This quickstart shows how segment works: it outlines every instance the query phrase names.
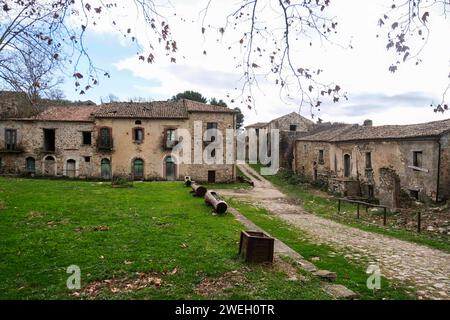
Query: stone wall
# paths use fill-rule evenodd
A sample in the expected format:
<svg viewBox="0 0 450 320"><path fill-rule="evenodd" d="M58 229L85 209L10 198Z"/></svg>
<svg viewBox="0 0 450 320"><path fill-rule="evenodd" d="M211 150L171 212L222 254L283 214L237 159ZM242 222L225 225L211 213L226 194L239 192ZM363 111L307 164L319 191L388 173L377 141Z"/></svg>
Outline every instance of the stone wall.
<svg viewBox="0 0 450 320"><path fill-rule="evenodd" d="M295 144L293 166L295 173L306 177L312 180L319 180L326 181L332 174L332 170L330 164L330 144L325 142L314 142L297 140ZM321 162L319 158L320 150L323 150L323 161Z"/></svg>
<svg viewBox="0 0 450 320"><path fill-rule="evenodd" d="M82 143L82 131L88 131L92 132L94 127L93 123L71 122L45 122L4 120L0 122L0 156L2 160L1 174L26 174L26 159L30 157L35 159L36 174L39 175L43 174L44 168L44 159L49 156L56 158L56 175L61 176L66 175L66 165L68 160L76 160L76 176L89 176L93 175L94 169L93 161L95 158L94 146L84 146ZM5 142L5 129L17 129L17 142L20 152L14 153L4 150ZM44 139L44 129L55 129L55 151L51 152L45 152L43 143ZM90 162L85 162L85 157L92 157Z"/></svg>
<svg viewBox="0 0 450 320"><path fill-rule="evenodd" d="M439 181L439 187L438 198L443 199L450 199L450 132L442 136L439 142L441 151L440 149L441 156L440 160Z"/></svg>
<svg viewBox="0 0 450 320"><path fill-rule="evenodd" d="M268 129L278 129L281 131L291 131L290 128L291 125L296 125L296 131L302 132L306 132L312 129L314 125L312 121L305 118L295 112L291 112L293 113L288 114L276 119L272 120L268 125Z"/></svg>
<svg viewBox="0 0 450 320"><path fill-rule="evenodd" d="M317 176L324 176L344 178L344 156L348 155L350 159L350 173L348 178L360 182L363 196L369 197L369 192L373 193L375 197L379 197L381 185L380 168L390 168L399 176L400 186L404 191L412 195L417 193L419 200L424 200L428 199L435 200L438 193L441 198L448 198L449 194L450 176L449 162L450 158L450 151L448 143L448 137L444 136L441 140L441 157L440 184L439 193L437 187L438 179L439 145L437 141L429 139L411 140L399 140L367 141L327 143L319 142L297 141L295 149L295 171L299 174L303 173L312 179L317 169ZM421 168L414 168L413 163L413 154L417 151L422 151L422 163ZM317 162L319 149L324 149L325 165L313 165ZM370 167L366 167L366 153L370 153L371 163Z"/></svg>
<svg viewBox="0 0 450 320"><path fill-rule="evenodd" d="M156 119L97 119L95 123L69 122L17 121L0 121L0 174L26 174L26 160L29 156L35 159L36 176L46 173L50 175L63 176L67 175L67 160L75 160L75 177L101 178L101 165L102 159L109 159L111 166L111 174L132 175L132 164L135 159L142 159L144 163L144 178L150 180L166 180L164 159L172 153L163 147L166 129L184 128L190 132L192 137L192 162L194 143L194 121L203 121L203 130L206 130L206 122L218 122L218 130L234 129L234 114L226 113L212 113L192 112L189 119L162 120ZM176 177L180 180L187 175L198 181L208 181L208 171L216 171L216 182L227 182L235 180L235 165L222 163L212 164L179 164L176 168ZM102 151L97 149L97 138L100 127L108 127L112 129L113 147L112 151ZM17 141L22 152L13 153L2 150L5 146L5 128L17 129ZM50 129L55 129L55 152L45 152L43 146L45 128ZM133 131L135 127L144 128L144 138L141 144L135 143L133 137ZM82 144L82 131L92 131L92 145L86 146ZM56 161L54 166L43 160L49 156L54 157ZM202 152L207 145L202 142L201 146ZM224 137L224 155L227 153ZM135 120L139 120L141 124L137 125ZM52 168L50 174L48 166Z"/></svg>

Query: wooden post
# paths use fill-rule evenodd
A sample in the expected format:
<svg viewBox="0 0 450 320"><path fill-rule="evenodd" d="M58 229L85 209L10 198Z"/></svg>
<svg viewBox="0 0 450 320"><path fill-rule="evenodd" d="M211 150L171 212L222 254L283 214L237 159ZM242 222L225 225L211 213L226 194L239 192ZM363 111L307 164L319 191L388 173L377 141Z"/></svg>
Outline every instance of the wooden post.
<svg viewBox="0 0 450 320"><path fill-rule="evenodd" d="M386 207L382 208L384 209L383 216L383 225L386 226L387 220L387 211Z"/></svg>
<svg viewBox="0 0 450 320"><path fill-rule="evenodd" d="M421 231L421 213L419 210L418 215L418 219L417 228L417 232L420 233Z"/></svg>
<svg viewBox="0 0 450 320"><path fill-rule="evenodd" d="M342 200L338 199L338 213L340 213L341 205L341 201Z"/></svg>
<svg viewBox="0 0 450 320"><path fill-rule="evenodd" d="M361 218L360 217L360 205L361 204L357 203L357 219Z"/></svg>

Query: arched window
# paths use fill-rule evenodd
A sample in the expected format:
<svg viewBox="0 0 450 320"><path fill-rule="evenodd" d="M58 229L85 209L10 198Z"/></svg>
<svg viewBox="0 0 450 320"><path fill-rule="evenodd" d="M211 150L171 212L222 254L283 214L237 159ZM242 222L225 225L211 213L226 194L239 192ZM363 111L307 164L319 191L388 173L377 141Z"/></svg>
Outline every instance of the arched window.
<svg viewBox="0 0 450 320"><path fill-rule="evenodd" d="M36 170L35 169L35 159L33 157L30 157L26 158L26 169L27 173L32 174L34 174Z"/></svg>
<svg viewBox="0 0 450 320"><path fill-rule="evenodd" d="M135 179L140 179L144 178L144 161L141 159L135 159L133 162L133 175Z"/></svg>
<svg viewBox="0 0 450 320"><path fill-rule="evenodd" d="M142 124L141 120L136 120L135 123L137 125L141 125Z"/></svg>
<svg viewBox="0 0 450 320"><path fill-rule="evenodd" d="M101 175L102 179L103 179L107 180L111 178L111 165L110 160L105 158L101 160Z"/></svg>

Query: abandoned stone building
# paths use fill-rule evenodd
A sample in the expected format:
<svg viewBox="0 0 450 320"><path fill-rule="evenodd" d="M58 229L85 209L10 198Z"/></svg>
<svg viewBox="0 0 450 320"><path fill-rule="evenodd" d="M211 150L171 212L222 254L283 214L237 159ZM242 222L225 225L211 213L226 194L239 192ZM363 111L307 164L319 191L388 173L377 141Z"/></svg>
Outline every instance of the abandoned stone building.
<svg viewBox="0 0 450 320"><path fill-rule="evenodd" d="M249 125L244 128L247 130L254 129L257 137L258 137L258 146L260 133L264 131L267 135L267 144L270 151L270 130L275 129L279 129L279 153L280 167L292 169L293 151L296 140L306 134L315 127L314 122L294 112L282 116L267 122L260 122Z"/></svg>
<svg viewBox="0 0 450 320"><path fill-rule="evenodd" d="M181 100L176 102L120 103L103 104L99 106L87 105L49 107L35 116L25 117L4 117L0 119L0 174L18 174L110 179L114 175L127 175L135 179L156 180L177 180L189 176L198 181L222 182L235 180L235 165L218 162L210 164L202 162L195 164L177 163L171 153L174 146L179 142L175 140L175 129L180 128L188 130L192 138L192 150L197 147L203 152L207 145L214 140L203 139L199 142L194 142L194 124L201 120L203 126L201 133L208 129L217 129L222 130L235 128L235 112L229 108L209 105L187 100ZM225 140L223 148L226 152Z"/></svg>
<svg viewBox="0 0 450 320"><path fill-rule="evenodd" d="M331 190L347 196L362 196L368 198L378 198L380 202L395 210L399 205L399 194L402 189L412 197L419 200L430 199L434 201L448 199L450 195L450 147L449 143L450 131L450 120L437 121L423 124L372 126L371 120L366 120L364 125L336 124L328 124L317 127L308 135L298 139L295 145L293 168L297 174L305 176L312 180L320 180L326 182Z"/></svg>

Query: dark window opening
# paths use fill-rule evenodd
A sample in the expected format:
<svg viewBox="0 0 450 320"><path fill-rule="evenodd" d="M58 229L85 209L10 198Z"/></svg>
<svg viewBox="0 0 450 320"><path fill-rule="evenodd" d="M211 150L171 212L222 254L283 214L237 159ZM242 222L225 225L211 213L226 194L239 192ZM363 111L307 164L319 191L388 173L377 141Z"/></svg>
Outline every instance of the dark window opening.
<svg viewBox="0 0 450 320"><path fill-rule="evenodd" d="M209 171L208 172L208 183L215 183L216 181L216 171L212 170L211 170Z"/></svg>
<svg viewBox="0 0 450 320"><path fill-rule="evenodd" d="M370 169L372 168L371 153L372 152L366 152L365 156L366 164L366 169Z"/></svg>
<svg viewBox="0 0 450 320"><path fill-rule="evenodd" d="M297 129L297 125L290 125L290 131L296 131Z"/></svg>
<svg viewBox="0 0 450 320"><path fill-rule="evenodd" d="M368 197L369 199L373 199L374 197L374 187L375 186L371 185L366 186L368 187Z"/></svg>
<svg viewBox="0 0 450 320"><path fill-rule="evenodd" d="M344 157L344 175L345 177L349 177L350 176L351 166L351 158L349 154L345 154Z"/></svg>
<svg viewBox="0 0 450 320"><path fill-rule="evenodd" d="M317 181L318 179L318 172L316 168L314 170L314 181Z"/></svg>
<svg viewBox="0 0 450 320"><path fill-rule="evenodd" d="M413 166L418 167L422 167L422 151L414 151L413 154Z"/></svg>
<svg viewBox="0 0 450 320"><path fill-rule="evenodd" d="M135 128L133 131L133 139L135 143L142 143L144 138L144 130L141 128Z"/></svg>
<svg viewBox="0 0 450 320"><path fill-rule="evenodd" d="M91 157L89 156L85 156L84 158L85 162L91 162Z"/></svg>
<svg viewBox="0 0 450 320"><path fill-rule="evenodd" d="M211 157L214 158L216 157L216 149L213 149L211 152Z"/></svg>
<svg viewBox="0 0 450 320"><path fill-rule="evenodd" d="M28 157L26 160L26 169L27 173L35 173L35 159L31 157Z"/></svg>
<svg viewBox="0 0 450 320"><path fill-rule="evenodd" d="M318 160L319 164L324 164L324 150L319 150L319 158Z"/></svg>
<svg viewBox="0 0 450 320"><path fill-rule="evenodd" d="M257 127L255 130L256 136L259 136L259 130Z"/></svg>
<svg viewBox="0 0 450 320"><path fill-rule="evenodd" d="M92 143L92 133L89 131L85 131L83 132L82 133L83 145L91 145Z"/></svg>
<svg viewBox="0 0 450 320"><path fill-rule="evenodd" d="M416 200L420 199L419 198L419 191L415 190L410 190L410 194L411 198L415 199Z"/></svg>
<svg viewBox="0 0 450 320"><path fill-rule="evenodd" d="M112 139L111 128L105 128L100 128L99 133L98 147L101 149L111 149L112 147Z"/></svg>
<svg viewBox="0 0 450 320"><path fill-rule="evenodd" d="M5 144L6 150L15 150L17 146L17 130L15 129L5 129Z"/></svg>
<svg viewBox="0 0 450 320"><path fill-rule="evenodd" d="M141 125L142 124L141 120L136 120L135 123L137 125Z"/></svg>
<svg viewBox="0 0 450 320"><path fill-rule="evenodd" d="M44 150L47 151L55 151L55 129L44 129Z"/></svg>

